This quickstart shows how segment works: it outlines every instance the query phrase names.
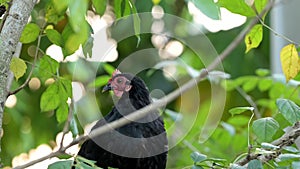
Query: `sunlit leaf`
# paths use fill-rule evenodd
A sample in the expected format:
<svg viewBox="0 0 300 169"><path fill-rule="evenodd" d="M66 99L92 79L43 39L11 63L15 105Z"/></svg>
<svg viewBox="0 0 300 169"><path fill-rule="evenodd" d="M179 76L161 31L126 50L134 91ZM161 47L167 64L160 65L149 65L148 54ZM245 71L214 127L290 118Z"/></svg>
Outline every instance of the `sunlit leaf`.
<svg viewBox="0 0 300 169"><path fill-rule="evenodd" d="M60 161L53 163L48 166L48 169L68 169L66 168L70 169L73 163L73 160L68 160L64 161Z"/></svg>
<svg viewBox="0 0 300 169"><path fill-rule="evenodd" d="M254 121L252 125L253 131L256 136L257 136L260 141L264 142L268 142L272 140L272 138L276 132L279 128L279 126L278 122L274 119L270 117L265 117L267 118L262 118Z"/></svg>
<svg viewBox="0 0 300 169"><path fill-rule="evenodd" d="M97 14L99 14L101 16L103 15L106 9L107 4L107 0L92 0L92 2Z"/></svg>
<svg viewBox="0 0 300 169"><path fill-rule="evenodd" d="M114 11L117 19L122 17L122 8L121 10L122 2L124 0L114 0Z"/></svg>
<svg viewBox="0 0 300 169"><path fill-rule="evenodd" d="M40 104L41 111L48 111L56 109L60 104L61 102L59 94L59 89L57 84L55 83L53 83L44 91L41 97Z"/></svg>
<svg viewBox="0 0 300 169"><path fill-rule="evenodd" d="M207 16L211 18L212 19L219 20L220 18L220 9L218 5L214 3L214 0L188 0L191 2L203 13Z"/></svg>
<svg viewBox="0 0 300 169"><path fill-rule="evenodd" d="M300 120L300 110L299 106L294 103L293 101L286 99L277 99L276 104L279 110L287 121L288 121L292 124Z"/></svg>
<svg viewBox="0 0 300 169"><path fill-rule="evenodd" d="M55 9L58 13L62 13L67 10L67 8L69 4L70 0L52 0L53 5Z"/></svg>
<svg viewBox="0 0 300 169"><path fill-rule="evenodd" d="M203 154L201 154L198 152L194 152L190 155L192 159L195 163L201 162L207 159L207 156Z"/></svg>
<svg viewBox="0 0 300 169"><path fill-rule="evenodd" d="M238 165L239 164L232 164L231 166L230 164L230 169L247 169L247 167Z"/></svg>
<svg viewBox="0 0 300 169"><path fill-rule="evenodd" d="M293 161L292 164L292 169L299 169L300 167L300 161Z"/></svg>
<svg viewBox="0 0 300 169"><path fill-rule="evenodd" d="M69 111L68 106L68 105L65 101L64 103L61 103L57 109L56 112L56 118L59 124L60 123L61 123L67 120L68 116L68 109Z"/></svg>
<svg viewBox="0 0 300 169"><path fill-rule="evenodd" d="M256 77L248 77L250 78L246 81L244 83L242 86L242 87L245 92L249 92L253 90L254 90L257 85L257 84L259 81L260 80Z"/></svg>
<svg viewBox="0 0 300 169"><path fill-rule="evenodd" d="M255 3L255 7L258 13L261 13L263 9L264 9L268 2L268 0L255 0L254 5Z"/></svg>
<svg viewBox="0 0 300 169"><path fill-rule="evenodd" d="M51 77L57 73L59 67L59 63L55 60L49 56L48 55L44 55L40 60L39 70L39 74L42 78L46 79Z"/></svg>
<svg viewBox="0 0 300 169"><path fill-rule="evenodd" d="M245 37L246 51L246 53L250 51L253 48L257 48L261 42L263 38L263 28L261 24L256 24L258 25L255 25Z"/></svg>
<svg viewBox="0 0 300 169"><path fill-rule="evenodd" d="M16 79L17 80L25 74L27 67L27 66L24 61L25 60L23 60L19 58L13 57L11 60L10 66L10 70L13 72L14 76Z"/></svg>
<svg viewBox="0 0 300 169"><path fill-rule="evenodd" d="M97 77L94 81L88 84L88 87L93 88L98 88L103 86L106 85L111 77L107 75L105 75Z"/></svg>
<svg viewBox="0 0 300 169"><path fill-rule="evenodd" d="M258 85L258 89L261 91L265 91L269 89L270 89L273 84L273 80L268 78L264 79L259 80Z"/></svg>
<svg viewBox="0 0 300 169"><path fill-rule="evenodd" d="M229 113L233 116L234 115L243 113L247 111L251 111L251 112L255 109L252 107L236 107L231 109L230 108Z"/></svg>
<svg viewBox="0 0 300 169"><path fill-rule="evenodd" d="M251 17L256 15L254 11L251 7L246 4L244 0L219 0L218 2L219 6L223 7L234 13L240 14L241 15Z"/></svg>
<svg viewBox="0 0 300 169"><path fill-rule="evenodd" d="M102 65L104 69L108 74L112 75L116 68L115 69L112 65L105 63Z"/></svg>
<svg viewBox="0 0 300 169"><path fill-rule="evenodd" d="M289 44L282 48L280 54L280 58L283 72L284 72L286 79L286 81L288 81L293 78L297 75L300 69L299 58L298 53L294 44Z"/></svg>
<svg viewBox="0 0 300 169"><path fill-rule="evenodd" d="M76 32L80 32L82 28L81 25L86 22L85 18L88 6L88 1L86 0L70 0L69 6L70 14L69 16L70 20L70 24L74 31Z"/></svg>
<svg viewBox="0 0 300 169"><path fill-rule="evenodd" d="M34 23L30 23L26 25L24 29L20 38L20 42L21 42L25 44L30 43L34 41L38 38L40 31L40 29L38 25Z"/></svg>
<svg viewBox="0 0 300 169"><path fill-rule="evenodd" d="M247 169L263 169L262 162L258 160L254 159L256 160L251 160L248 164L248 165Z"/></svg>
<svg viewBox="0 0 300 169"><path fill-rule="evenodd" d="M266 69L258 68L260 69L256 69L255 74L256 72L256 75L263 77L264 77L270 74L270 70Z"/></svg>
<svg viewBox="0 0 300 169"><path fill-rule="evenodd" d="M47 29L46 32L46 34L48 38L52 43L62 47L64 44L63 38L62 38L61 34L57 31L53 29Z"/></svg>

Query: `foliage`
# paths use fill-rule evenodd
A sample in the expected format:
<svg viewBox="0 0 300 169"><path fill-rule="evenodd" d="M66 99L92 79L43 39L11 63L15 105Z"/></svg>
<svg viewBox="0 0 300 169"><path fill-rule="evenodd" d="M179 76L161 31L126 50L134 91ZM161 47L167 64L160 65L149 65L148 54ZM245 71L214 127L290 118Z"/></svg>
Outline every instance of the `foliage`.
<svg viewBox="0 0 300 169"><path fill-rule="evenodd" d="M160 5L165 12L192 21L188 8L188 3L193 3L197 9L209 17L216 20L221 19L220 12L221 7L250 19L256 17L268 4L269 0L254 0L253 4L248 4L242 0L220 0L216 3L212 0L192 0L186 1L164 0L143 1L121 0L108 1L104 0L43 0L38 3L32 12L32 18L23 31L20 41L23 45L20 58L13 58L10 67L16 79L12 84L12 88L17 88L30 79L39 78L40 86L35 89L25 86L16 96L18 100L17 105L13 108L7 107L4 116L4 132L1 156L5 165L9 166L13 157L29 150L43 143L49 144L54 147L60 143L53 143L58 132L65 130L65 124L69 124L69 129L75 138L84 132L77 117L83 115L85 123L89 123L100 117L92 113L99 110L94 106L99 103L101 112L108 112L113 104L112 99L107 99L108 95L98 93L98 89L103 87L107 83L116 67L130 54L143 49L153 48L152 37L156 33L141 34L142 21L138 12L151 12L151 8L156 5ZM282 48L280 56L284 75L278 76L271 75L268 69L268 63L263 64L267 55L265 52L267 35L266 30L267 15L260 16L260 21L248 32L244 39L244 45L240 45L238 49L232 53L232 59L223 62L226 73L233 75L233 79L226 79L225 74L211 76L197 85L201 94L199 102L195 102L189 93L185 104L186 112L179 112L180 103L186 95L167 105L164 115L166 127L170 129L168 133L171 137L183 131L172 127L173 123L182 122L182 128L195 121L192 127L181 141L169 152L168 168L181 168L185 167L194 169L209 168L246 168L236 164L250 153L257 155L269 155L275 157L266 162L255 159L248 161L248 168L263 168L268 165L274 168L299 168L299 151L294 144L281 147L271 143L289 131L285 130L291 128L300 120L300 103L297 76L299 72L299 58L296 44L289 44ZM107 16L110 12L119 21L126 20L132 14L132 22L128 22L130 31L134 32L134 37L128 37L118 42L118 60L111 63L92 63L86 60L92 56L95 33L86 18L88 12L102 16ZM169 60L161 60L150 56L157 55L161 49L154 52L149 52L149 57L143 56L144 62L151 65L153 60L158 60L153 67L157 69L163 69L175 65L177 71L176 80L185 82L188 77L198 77L205 65L197 57L196 52L186 46L182 53L177 59ZM211 93L207 90L215 85L220 89L226 89L227 97L224 113L218 126L205 142L202 142L201 134L211 106ZM163 71L148 69L139 74L146 82L150 89L160 88L166 94L180 86L173 80L165 76ZM74 163L77 168L97 168L94 162L77 156L73 161L69 159L73 155L59 156L62 160L48 166L49 169L60 168L70 168ZM241 28L237 28L226 32L206 33L217 51L221 51ZM79 102L82 106L77 109L73 104L73 82L79 82L86 87L86 99ZM174 29L174 34L188 42L198 43L203 35L196 35L191 39L178 22L173 25L164 25ZM60 47L63 56L62 61L56 60L46 50L53 45ZM80 47L85 57L80 59L75 63L67 61L67 57L74 54ZM193 104L201 104L196 117L192 116L190 111ZM118 33L123 34L124 30L111 30L111 37ZM263 68L256 69L256 65L248 63L259 62ZM138 60L133 63L128 63L128 67L137 64ZM178 1L183 6L174 6ZM257 58L253 55L266 55ZM7 2L0 0L0 5ZM221 39L225 39L223 43L219 43ZM252 58L251 62L244 59ZM168 37L168 42L173 40ZM246 73L241 69L247 69Z"/></svg>

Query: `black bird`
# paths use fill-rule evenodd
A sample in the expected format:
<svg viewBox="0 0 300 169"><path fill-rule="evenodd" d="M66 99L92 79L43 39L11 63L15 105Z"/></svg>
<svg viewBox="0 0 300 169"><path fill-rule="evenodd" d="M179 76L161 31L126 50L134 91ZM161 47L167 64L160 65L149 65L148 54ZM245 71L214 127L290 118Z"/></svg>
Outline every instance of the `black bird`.
<svg viewBox="0 0 300 169"><path fill-rule="evenodd" d="M137 121L134 121L126 125L99 136L94 139L88 140L83 143L79 152L78 155L88 159L96 161L96 165L105 169L109 167L124 169L165 169L167 160L168 143L162 118L159 116L158 111L154 111ZM120 71L116 70L106 86L103 89L103 91L112 90L115 96L118 98L111 112L102 119L99 120L92 129L93 130L108 123L116 120L148 105L151 103L149 92L144 82L138 77L128 73L121 73Z"/></svg>

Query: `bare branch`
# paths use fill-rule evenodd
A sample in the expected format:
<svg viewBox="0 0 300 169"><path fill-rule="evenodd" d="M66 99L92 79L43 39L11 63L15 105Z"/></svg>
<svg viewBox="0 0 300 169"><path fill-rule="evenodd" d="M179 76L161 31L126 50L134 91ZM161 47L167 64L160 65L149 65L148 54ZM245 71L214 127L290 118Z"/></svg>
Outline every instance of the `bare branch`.
<svg viewBox="0 0 300 169"><path fill-rule="evenodd" d="M245 36L258 21L258 17L251 20L249 25L245 27L245 28L228 46L207 68L206 70L202 71L200 75L196 78L192 79L183 85L179 88L170 93L164 97L147 106L132 113L122 118L107 124L94 130L88 135L80 136L72 141L68 146L62 147L57 151L41 158L36 160L36 163L40 162L49 158L54 157L54 153L64 153L66 149L72 146L84 141L88 139L92 139L104 133L120 127L125 125L131 122L139 119L143 117L152 111L164 106L175 99L183 93L194 87L197 83L207 77L209 71L213 70L227 57L228 57L231 52L242 42ZM271 0L259 16L263 15L270 10L273 4ZM34 164L35 163L29 162L29 163L13 168L14 169L20 169L25 168Z"/></svg>

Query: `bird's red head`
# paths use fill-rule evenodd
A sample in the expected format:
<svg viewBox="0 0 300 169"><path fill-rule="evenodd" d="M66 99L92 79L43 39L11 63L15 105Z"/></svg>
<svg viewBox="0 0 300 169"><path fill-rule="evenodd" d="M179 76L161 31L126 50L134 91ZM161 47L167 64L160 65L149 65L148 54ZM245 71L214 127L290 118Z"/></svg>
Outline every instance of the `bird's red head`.
<svg viewBox="0 0 300 169"><path fill-rule="evenodd" d="M128 79L124 76L122 74L117 68L113 73L112 76L113 77L109 80L107 85L105 86L104 87L102 91L103 92L110 90L112 90L113 91L115 96L120 97L118 98L122 97L123 93L125 92L129 92L132 87L130 83L130 79Z"/></svg>

